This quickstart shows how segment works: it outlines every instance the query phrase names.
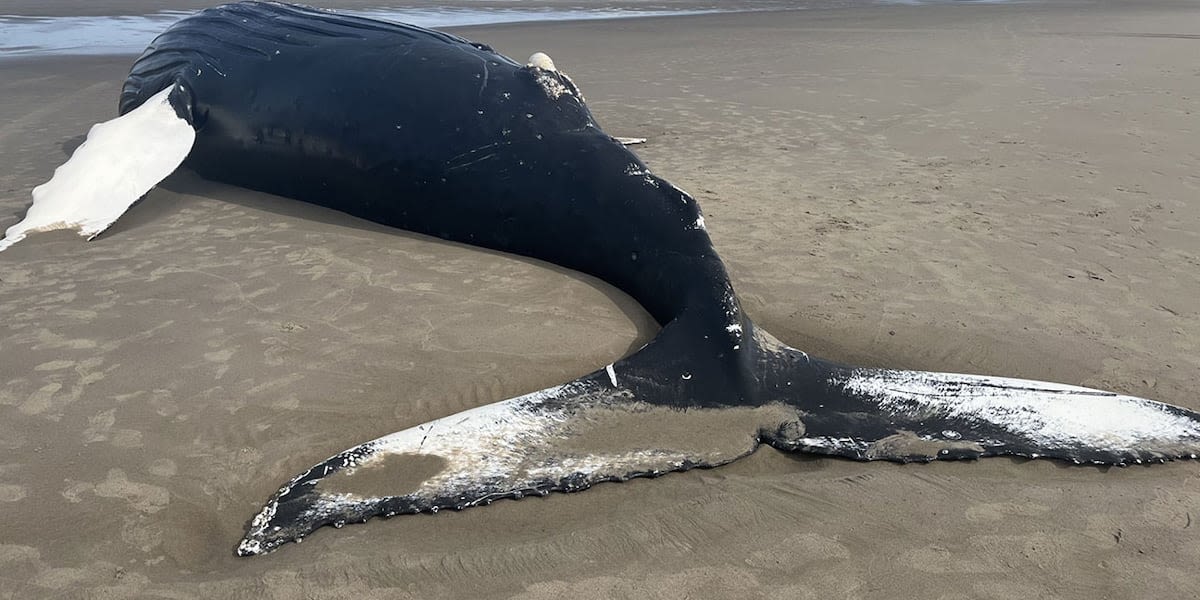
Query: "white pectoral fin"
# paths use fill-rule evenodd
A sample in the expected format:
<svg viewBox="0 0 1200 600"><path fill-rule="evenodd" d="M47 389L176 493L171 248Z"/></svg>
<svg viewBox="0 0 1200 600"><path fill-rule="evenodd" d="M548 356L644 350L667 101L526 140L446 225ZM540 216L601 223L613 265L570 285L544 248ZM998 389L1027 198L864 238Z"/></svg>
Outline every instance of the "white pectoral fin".
<svg viewBox="0 0 1200 600"><path fill-rule="evenodd" d="M174 85L156 94L131 112L112 120L94 125L83 144L79 146L69 160L58 168L51 179L33 190L33 203L23 220L8 228L0 244L0 252L23 239L31 232L76 228L81 235L90 239L101 233L143 195L178 168L192 148L196 134L191 125L177 114L170 98Z"/></svg>

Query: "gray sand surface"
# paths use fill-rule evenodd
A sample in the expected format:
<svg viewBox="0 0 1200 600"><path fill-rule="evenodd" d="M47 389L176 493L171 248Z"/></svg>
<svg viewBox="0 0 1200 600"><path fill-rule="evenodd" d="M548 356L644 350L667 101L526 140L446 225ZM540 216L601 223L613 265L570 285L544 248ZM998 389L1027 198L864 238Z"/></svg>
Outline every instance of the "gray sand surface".
<svg viewBox="0 0 1200 600"><path fill-rule="evenodd" d="M306 205L209 182L185 172L171 178L91 244L65 232L35 235L0 256L0 598L1159 598L1200 596L1200 463L1104 469L1005 459L905 466L791 456L767 449L730 466L451 513L405 517L323 531L268 556L238 560L232 553L247 521L281 482L327 456L368 439L481 404L557 384L604 365L652 337L657 328L636 304L606 284L550 265L397 232ZM1185 2L1062 2L1009 5L881 6L861 9L489 27L460 31L517 58L543 49L583 87L594 113L611 134L649 137L637 151L656 172L695 194L751 317L785 342L818 355L865 364L1017 376L1101 387L1200 410L1200 72L1195 61L1200 10ZM0 60L0 229L11 224L92 123L111 118L130 57Z"/></svg>

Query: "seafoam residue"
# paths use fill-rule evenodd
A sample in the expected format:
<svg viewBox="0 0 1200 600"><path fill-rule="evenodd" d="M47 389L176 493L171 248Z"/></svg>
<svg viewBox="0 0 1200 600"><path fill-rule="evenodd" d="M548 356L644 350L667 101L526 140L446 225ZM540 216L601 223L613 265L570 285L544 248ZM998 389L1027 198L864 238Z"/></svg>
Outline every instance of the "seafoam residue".
<svg viewBox="0 0 1200 600"><path fill-rule="evenodd" d="M992 424L1048 448L1079 446L1104 450L1179 453L1181 447L1200 445L1200 422L1166 405L1139 398L1074 386L999 377L891 370L857 369L841 384L846 390L877 402L882 410L910 418L930 417Z"/></svg>

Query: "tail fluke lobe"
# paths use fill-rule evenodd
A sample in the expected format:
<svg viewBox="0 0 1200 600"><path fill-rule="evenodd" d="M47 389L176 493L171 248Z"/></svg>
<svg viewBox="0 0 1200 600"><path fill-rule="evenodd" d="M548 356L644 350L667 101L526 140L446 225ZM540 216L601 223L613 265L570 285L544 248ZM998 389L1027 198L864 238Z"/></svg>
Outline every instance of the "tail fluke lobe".
<svg viewBox="0 0 1200 600"><path fill-rule="evenodd" d="M0 252L23 239L32 232L60 229L77 229L81 235L90 239L101 233L152 188L178 168L192 148L197 133L183 116L189 109L188 96L180 86L174 84L154 95L143 104L124 115L92 127L85 142L77 148L69 160L58 168L51 180L32 190L33 203L23 220L8 228L0 244Z"/></svg>
<svg viewBox="0 0 1200 600"><path fill-rule="evenodd" d="M620 362L615 369L608 368L565 385L455 414L360 445L317 465L283 486L252 522L236 553L243 556L266 553L287 542L299 540L320 526L364 522L372 517L469 508L499 499L584 490L596 483L725 464L755 451L761 432L797 415L794 409L781 405L717 409L668 407L638 399L635 393L614 383L612 373L622 369Z"/></svg>
<svg viewBox="0 0 1200 600"><path fill-rule="evenodd" d="M1053 458L1079 463L1120 465L1197 457L1200 452L1200 414L1159 402L1081 387L1010 378L883 369L832 367L825 370L823 409L807 405L804 434L769 442L778 448L847 457L859 460L922 461L1008 455L1035 458Z"/></svg>

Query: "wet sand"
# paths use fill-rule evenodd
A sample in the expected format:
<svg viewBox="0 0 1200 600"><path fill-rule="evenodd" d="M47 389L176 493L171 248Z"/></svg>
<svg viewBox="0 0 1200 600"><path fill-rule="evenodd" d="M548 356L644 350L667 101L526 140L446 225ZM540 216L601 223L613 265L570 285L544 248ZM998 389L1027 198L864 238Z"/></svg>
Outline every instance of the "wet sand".
<svg viewBox="0 0 1200 600"><path fill-rule="evenodd" d="M653 336L656 327L635 303L601 282L550 265L384 229L349 217L180 173L155 190L102 237L88 244L67 232L35 235L0 256L0 598L562 598L1190 598L1200 594L1200 463L1104 469L1005 459L904 466L791 456L767 449L728 467L597 487L590 491L324 530L268 556L238 560L232 553L247 521L281 482L327 456L362 441L460 410L566 381L615 359ZM544 49L582 88L609 133L650 138L637 151L656 172L695 194L751 317L782 340L817 355L864 364L1018 376L1100 387L1200 409L1200 368L1200 74L1193 58L1200 15L1190 4L1155 1L1138 3L1064 2L1004 5L910 6L475 28L460 31L517 58ZM9 226L91 124L111 117L130 57L0 60L0 228Z"/></svg>

